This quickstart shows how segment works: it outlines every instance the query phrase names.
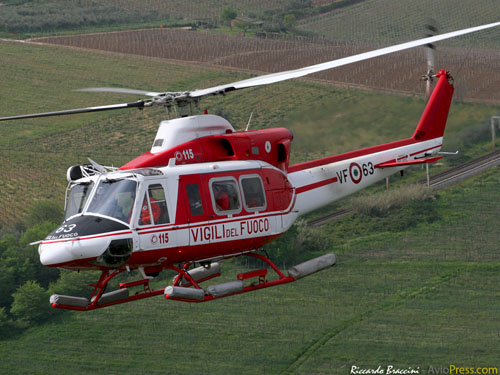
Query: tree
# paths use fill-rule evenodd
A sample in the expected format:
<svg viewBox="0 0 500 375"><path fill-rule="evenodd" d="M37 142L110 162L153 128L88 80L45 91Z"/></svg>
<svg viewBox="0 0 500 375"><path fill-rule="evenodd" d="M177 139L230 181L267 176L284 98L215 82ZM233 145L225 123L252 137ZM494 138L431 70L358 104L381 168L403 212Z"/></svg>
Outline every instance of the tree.
<svg viewBox="0 0 500 375"><path fill-rule="evenodd" d="M5 308L0 308L0 337L6 337L8 332L11 328L11 321L10 321L6 312Z"/></svg>
<svg viewBox="0 0 500 375"><path fill-rule="evenodd" d="M302 219L298 219L286 233L278 239L266 245L265 249L269 254L272 260L279 264L294 265L312 258L312 253L321 253L329 249L329 242L323 233L317 228L307 226L306 222Z"/></svg>
<svg viewBox="0 0 500 375"><path fill-rule="evenodd" d="M49 293L35 281L29 280L26 283L19 287L13 295L14 299L10 312L19 322L30 325L46 320L50 314L49 299Z"/></svg>
<svg viewBox="0 0 500 375"><path fill-rule="evenodd" d="M296 23L296 16L293 14L287 14L284 16L283 23L283 24L287 30L293 29L295 27Z"/></svg>
<svg viewBox="0 0 500 375"><path fill-rule="evenodd" d="M27 216L25 220L27 227L31 227L42 222L47 221L58 224L62 221L63 215L62 209L59 204L51 201L38 201L29 208Z"/></svg>
<svg viewBox="0 0 500 375"><path fill-rule="evenodd" d="M223 11L221 17L222 21L227 24L231 24L231 21L237 17L237 11L230 7L226 7Z"/></svg>
<svg viewBox="0 0 500 375"><path fill-rule="evenodd" d="M17 287L33 276L33 268L25 253L19 250L19 244L13 235L7 234L0 241L0 307L9 307L12 301L12 293L14 293Z"/></svg>
<svg viewBox="0 0 500 375"><path fill-rule="evenodd" d="M248 21L237 21L235 25L237 27L243 30L244 36L246 36L246 32L255 25L253 24L255 23Z"/></svg>

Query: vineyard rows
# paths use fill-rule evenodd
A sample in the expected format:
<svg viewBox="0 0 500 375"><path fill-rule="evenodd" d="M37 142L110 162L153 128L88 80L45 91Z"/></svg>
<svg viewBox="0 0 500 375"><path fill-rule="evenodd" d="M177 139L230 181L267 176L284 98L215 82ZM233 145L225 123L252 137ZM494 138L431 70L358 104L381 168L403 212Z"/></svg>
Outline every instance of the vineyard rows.
<svg viewBox="0 0 500 375"><path fill-rule="evenodd" d="M500 8L496 0L477 0L472 2L465 0L421 0L417 1L405 0L366 0L356 5L306 18L299 21L298 29L309 32L330 40L344 40L360 42L389 44L423 37L426 33L425 25L432 23L441 33L498 21L500 17ZM444 42L448 45L462 45L468 39L468 46L488 46L496 48L500 48L500 37L498 32L493 31Z"/></svg>
<svg viewBox="0 0 500 375"><path fill-rule="evenodd" d="M191 62L228 69L243 70L260 74L286 70L319 63L359 53L380 47L380 45L357 44L346 42L330 42L323 40L316 42L310 42L300 37L283 41L269 38L257 38L168 29L144 30L42 38L38 38L35 42L56 44L81 48L107 51L180 61ZM336 84L359 86L377 90L385 90L420 95L424 93L424 84L419 78L426 72L425 51L419 48L315 74L310 77ZM500 57L500 49L468 48L446 46L438 49L436 66L450 71L455 75L458 100L475 101L500 102Z"/></svg>

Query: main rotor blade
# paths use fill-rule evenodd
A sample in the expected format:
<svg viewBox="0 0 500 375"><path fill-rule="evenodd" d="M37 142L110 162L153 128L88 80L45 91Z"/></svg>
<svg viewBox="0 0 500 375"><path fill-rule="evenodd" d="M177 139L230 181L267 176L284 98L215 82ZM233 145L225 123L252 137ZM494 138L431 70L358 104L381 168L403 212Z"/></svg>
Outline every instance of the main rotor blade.
<svg viewBox="0 0 500 375"><path fill-rule="evenodd" d="M161 95L162 93L157 92L153 92L142 90L133 89L125 88L101 87L94 87L92 88L86 88L74 90L74 91L83 92L108 92L128 94L139 95L154 97Z"/></svg>
<svg viewBox="0 0 500 375"><path fill-rule="evenodd" d="M173 104L182 105L207 95L223 94L230 91L258 86L266 85L300 77L349 64L400 51L471 33L494 27L499 26L499 22L479 26L465 29L425 38L352 56L339 59L298 69L269 74L227 84L205 89L182 92L165 92L161 93L121 88L97 88L83 89L79 91L104 92L112 92L136 94L148 96L152 96L152 99L140 100L136 102L83 108L33 114L5 117L0 118L0 121L73 114L137 107L135 108L142 108L146 106L159 105L169 105Z"/></svg>
<svg viewBox="0 0 500 375"><path fill-rule="evenodd" d="M189 92L189 96L194 98L214 94L218 94L240 89L270 84L301 77L314 73L369 59L380 56L401 51L415 47L475 32L494 27L499 26L499 22L479 26L465 29L425 38L392 46L339 59L302 68L265 75L214 87Z"/></svg>
<svg viewBox="0 0 500 375"><path fill-rule="evenodd" d="M0 121L22 119L32 118L53 116L74 114L101 111L135 107L138 108L143 108L145 105L145 101L140 100L136 102L119 104L100 106L75 109L57 111L23 115L4 117L0 118Z"/></svg>

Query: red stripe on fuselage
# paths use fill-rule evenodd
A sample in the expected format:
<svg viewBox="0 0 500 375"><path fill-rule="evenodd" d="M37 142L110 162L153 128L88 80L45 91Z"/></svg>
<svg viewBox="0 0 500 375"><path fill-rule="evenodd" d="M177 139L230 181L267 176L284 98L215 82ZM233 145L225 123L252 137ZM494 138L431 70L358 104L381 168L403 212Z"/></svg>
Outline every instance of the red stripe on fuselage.
<svg viewBox="0 0 500 375"><path fill-rule="evenodd" d="M159 226L161 227L153 226L151 227L138 229L139 235L148 234L164 231L171 230L171 231L201 227L222 224L226 224L235 222L242 221L268 218L288 214L291 210L293 206L291 205L287 211L280 211L268 214L256 215L247 215L238 217L234 217L225 219L221 217L221 218L209 222L207 221L198 223L184 224L179 225Z"/></svg>
<svg viewBox="0 0 500 375"><path fill-rule="evenodd" d="M291 173L324 165L329 164L336 162L358 157L392 149L414 144L418 142L412 138L402 140L388 143L363 149L320 159L293 165L288 168L288 173Z"/></svg>
<svg viewBox="0 0 500 375"><path fill-rule="evenodd" d="M46 244L50 244L64 242L78 241L83 240L99 238L104 237L115 236L127 234L132 234L132 232L130 231L127 231L123 232L117 232L119 233L114 232L105 234L98 235L86 237L81 237L71 238L56 240L52 240L44 241L40 243L41 245Z"/></svg>
<svg viewBox="0 0 500 375"><path fill-rule="evenodd" d="M392 149L419 143L412 138L371 147L355 151L324 158L294 165L289 168L288 173L291 173L324 165L357 157L364 156L374 153L385 151ZM411 157L430 150L441 147L442 143L438 145L416 152L409 155Z"/></svg>
<svg viewBox="0 0 500 375"><path fill-rule="evenodd" d="M442 146L442 144L439 144L439 145L431 147L427 149L412 153L411 155L410 153L410 157L413 156L420 154L420 153L429 151L433 149L438 148Z"/></svg>
<svg viewBox="0 0 500 375"><path fill-rule="evenodd" d="M395 159L393 159L387 160L381 163L378 163L375 167L376 169L379 165L393 162L400 162L400 161L405 159L408 157L412 157L419 154L438 148L439 148L443 145L442 144L438 144L440 145L435 146L422 150L415 152L406 156Z"/></svg>
<svg viewBox="0 0 500 375"><path fill-rule="evenodd" d="M337 176L332 178L324 180L311 184L303 186L300 187L296 189L296 193L298 194L302 193L321 187L329 184L336 183L338 180Z"/></svg>
<svg viewBox="0 0 500 375"><path fill-rule="evenodd" d="M217 243L193 244L191 245L149 250L145 251L133 252L126 264L134 268L141 265L154 264L161 258L169 258L165 264L174 264L187 261L194 261L212 258L228 256L246 251L252 250L260 247L272 241L284 233L277 233L247 238L216 242Z"/></svg>

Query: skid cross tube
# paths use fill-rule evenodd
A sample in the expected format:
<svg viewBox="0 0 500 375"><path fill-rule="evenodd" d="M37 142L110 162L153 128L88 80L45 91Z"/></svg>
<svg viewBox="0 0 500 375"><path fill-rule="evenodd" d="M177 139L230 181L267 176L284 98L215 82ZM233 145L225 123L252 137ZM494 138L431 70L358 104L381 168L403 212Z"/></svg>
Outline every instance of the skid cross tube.
<svg viewBox="0 0 500 375"><path fill-rule="evenodd" d="M104 292L106 288L109 281L124 270L118 270L111 272L111 274L109 270L103 270L101 275L97 283L90 286L94 286L94 290L92 293L90 298L91 302L88 308L91 308L96 305Z"/></svg>
<svg viewBox="0 0 500 375"><path fill-rule="evenodd" d="M252 253L241 254L258 259L259 259L267 264L270 268L274 270L278 277L279 278L268 282L259 270L252 272L246 274L248 275L252 274L256 277L259 277L259 280L247 286L243 286L240 290L221 295L212 295L207 291L205 291L205 295L203 299L198 300L180 297L175 297L171 295L165 295L166 300L172 300L195 303L206 302L217 299L228 297L234 295L250 292L256 290L292 282L296 280L293 276L285 276L269 258L260 254ZM188 276L188 279L196 289L201 289L197 282L191 278L186 270L186 265L183 269L172 267L167 267L175 270L179 272L179 274L176 279L173 286L178 286L180 282L181 276L184 277ZM240 277L240 281L243 282L243 279L248 279L245 277Z"/></svg>
<svg viewBox="0 0 500 375"><path fill-rule="evenodd" d="M164 288L153 290L150 289L149 284L149 280L139 280L120 284L120 289L112 292L127 289L131 287L143 285L143 292L140 291L133 295L125 298L114 300L104 303L100 303L101 298L104 294L107 285L112 278L126 270L124 269L120 269L112 271L104 269L97 283L95 284L89 284L95 288L90 297L90 302L87 306L52 303L53 308L82 311L88 311L123 303L160 295L164 293Z"/></svg>

